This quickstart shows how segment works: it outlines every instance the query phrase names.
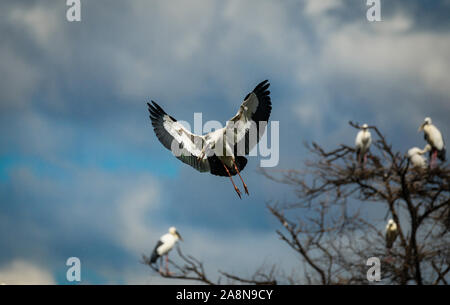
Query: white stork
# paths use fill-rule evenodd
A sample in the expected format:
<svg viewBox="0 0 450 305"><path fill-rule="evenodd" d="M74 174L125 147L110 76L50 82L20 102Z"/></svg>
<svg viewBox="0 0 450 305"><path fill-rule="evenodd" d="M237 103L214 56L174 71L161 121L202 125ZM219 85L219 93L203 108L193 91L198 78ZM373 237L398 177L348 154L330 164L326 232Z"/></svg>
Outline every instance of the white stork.
<svg viewBox="0 0 450 305"><path fill-rule="evenodd" d="M214 175L229 177L240 199L242 194L233 181L232 176L238 174L242 182L246 193L249 194L247 186L243 180L240 173L247 164L247 160L244 156L248 154L259 141L264 133L272 108L269 89L270 84L265 80L256 86L254 90L245 97L236 115L227 122L225 127L203 135L192 134L183 127L177 120L170 116L155 102L147 103L155 133L159 140L167 149L171 150L178 159L201 172L209 172Z"/></svg>
<svg viewBox="0 0 450 305"><path fill-rule="evenodd" d="M161 257L165 255L166 259L166 273L169 274L168 265L168 254L173 247L174 247L178 240L184 241L183 240L181 236L175 227L170 227L168 233L164 234L160 239L154 249L151 256L150 263L153 264ZM161 273L161 269L160 267L160 271Z"/></svg>
<svg viewBox="0 0 450 305"><path fill-rule="evenodd" d="M367 153L369 150L372 141L370 132L368 129L368 125L364 123L361 127L361 129L358 133L355 140L355 144L358 162L361 163L362 161L365 163L367 159Z"/></svg>
<svg viewBox="0 0 450 305"><path fill-rule="evenodd" d="M389 219L388 223L387 223L385 235L386 241L386 247L389 251L391 249L394 242L397 237L398 233L398 230L397 225L393 219Z"/></svg>
<svg viewBox="0 0 450 305"><path fill-rule="evenodd" d="M424 131L424 137L427 142L431 145L430 158L430 166L432 169L438 157L441 161L445 161L446 154L445 145L441 132L432 124L432 118L426 117L423 122L418 131Z"/></svg>
<svg viewBox="0 0 450 305"><path fill-rule="evenodd" d="M424 149L421 149L417 147L414 147L408 150L408 157L410 160L414 168L425 169L427 166L427 161L425 157L423 155L427 152L432 150L431 145L427 144Z"/></svg>

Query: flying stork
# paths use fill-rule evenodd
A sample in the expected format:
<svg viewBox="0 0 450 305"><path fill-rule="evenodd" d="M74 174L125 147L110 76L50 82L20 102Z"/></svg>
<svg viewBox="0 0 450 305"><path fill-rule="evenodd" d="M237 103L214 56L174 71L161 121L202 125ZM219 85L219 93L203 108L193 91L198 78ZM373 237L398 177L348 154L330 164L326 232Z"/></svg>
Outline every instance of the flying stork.
<svg viewBox="0 0 450 305"><path fill-rule="evenodd" d="M391 249L394 242L397 237L398 233L398 230L397 225L393 219L389 219L388 223L387 223L385 235L386 243L386 247L389 251Z"/></svg>
<svg viewBox="0 0 450 305"><path fill-rule="evenodd" d="M264 133L272 109L268 79L257 85L254 90L247 95L235 116L229 120L224 128L218 129L203 135L193 134L185 129L176 119L169 115L155 102L147 103L150 114L150 118L156 135L160 142L180 160L201 172L209 172L214 175L229 177L240 199L242 194L231 177L238 174L248 196L248 189L240 173L247 164L247 160L244 156L248 154L259 141Z"/></svg>
<svg viewBox="0 0 450 305"><path fill-rule="evenodd" d="M361 129L358 133L355 140L355 144L357 156L358 163L364 162L365 163L367 159L367 153L370 147L372 141L370 132L368 129L368 125L364 123L361 127Z"/></svg>
<svg viewBox="0 0 450 305"><path fill-rule="evenodd" d="M432 149L430 144L427 144L424 149L421 149L417 147L414 147L408 150L408 157L410 160L414 168L418 168L425 169L427 166L427 162L424 156L423 157L424 154Z"/></svg>
<svg viewBox="0 0 450 305"><path fill-rule="evenodd" d="M162 236L161 237L154 249L151 256L150 263L153 264L161 257L165 255L166 260L166 274L169 274L168 265L168 254L173 247L174 247L178 240L184 241L183 240L181 236L175 227L170 227L167 233ZM161 271L161 266L160 268L160 273Z"/></svg>
<svg viewBox="0 0 450 305"><path fill-rule="evenodd" d="M445 157L446 152L445 145L441 132L432 124L432 118L426 117L423 122L418 131L424 131L424 137L427 142L431 145L430 158L430 168L432 168L436 162L436 158L438 158L442 161L445 161L446 155Z"/></svg>

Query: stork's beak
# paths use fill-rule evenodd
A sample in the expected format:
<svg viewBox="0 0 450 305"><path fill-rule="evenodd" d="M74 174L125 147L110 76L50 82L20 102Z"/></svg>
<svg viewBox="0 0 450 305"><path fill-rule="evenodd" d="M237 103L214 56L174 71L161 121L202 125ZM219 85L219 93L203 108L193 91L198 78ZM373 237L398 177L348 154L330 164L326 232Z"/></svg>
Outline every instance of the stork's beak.
<svg viewBox="0 0 450 305"><path fill-rule="evenodd" d="M177 231L176 234L181 241L183 241L183 239L179 233Z"/></svg>
<svg viewBox="0 0 450 305"><path fill-rule="evenodd" d="M425 123L422 123L419 128L418 131L419 132L420 132L424 129Z"/></svg>

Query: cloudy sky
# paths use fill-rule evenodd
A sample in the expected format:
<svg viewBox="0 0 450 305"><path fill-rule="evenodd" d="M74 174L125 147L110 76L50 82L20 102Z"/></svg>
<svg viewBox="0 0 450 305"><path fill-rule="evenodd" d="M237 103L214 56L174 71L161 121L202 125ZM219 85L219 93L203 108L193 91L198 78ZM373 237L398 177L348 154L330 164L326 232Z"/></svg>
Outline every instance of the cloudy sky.
<svg viewBox="0 0 450 305"><path fill-rule="evenodd" d="M186 241L181 246L187 252L203 260L212 275L219 268L245 277L262 264L278 263L287 271L299 267L298 259L276 236L273 230L279 226L264 207L268 202L291 198L289 189L268 181L257 172L261 157L251 157L244 173L251 195L239 201L228 179L199 173L175 159L157 140L151 128L145 102L154 99L177 119L193 122L193 112L203 112L203 121L216 120L224 123L234 114L245 95L264 79L270 79L273 108L271 119L280 122L280 161L277 169L299 167L308 156L302 142L316 141L329 149L340 143L352 144L356 132L346 124L349 120L376 124L400 152L425 143L416 130L425 116L430 116L448 141L450 106L450 1L381 1L381 22L366 21L366 0L313 0L305 1L245 0L214 1L210 0L131 1L81 0L81 22L67 22L65 1L28 1L6 0L0 3L0 233L0 283L67 283L65 261L74 255L82 261L82 283L166 283L140 263L141 254L150 252L158 238L175 224Z"/></svg>

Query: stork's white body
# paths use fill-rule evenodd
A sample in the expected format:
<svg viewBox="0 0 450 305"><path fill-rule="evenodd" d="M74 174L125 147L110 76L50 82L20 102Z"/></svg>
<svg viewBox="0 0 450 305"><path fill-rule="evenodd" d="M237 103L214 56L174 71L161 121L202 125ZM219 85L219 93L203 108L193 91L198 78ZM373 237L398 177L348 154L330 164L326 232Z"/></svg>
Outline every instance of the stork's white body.
<svg viewBox="0 0 450 305"><path fill-rule="evenodd" d="M235 159L233 147L230 144L230 139L227 139L226 132L227 130L225 126L224 128L218 129L203 136L205 140L206 144L202 151L207 156L212 153L215 153L218 158L229 167L233 167L233 160Z"/></svg>
<svg viewBox="0 0 450 305"><path fill-rule="evenodd" d="M156 250L157 254L160 256L162 256L170 252L175 245L178 240L178 238L176 235L169 233L165 233L160 239L160 240L162 243Z"/></svg>
<svg viewBox="0 0 450 305"><path fill-rule="evenodd" d="M361 157L365 158L365 156L369 149L372 142L370 130L369 132L368 127L365 123L361 129L358 133L355 140L355 149L356 147L358 161L361 162Z"/></svg>
<svg viewBox="0 0 450 305"><path fill-rule="evenodd" d="M427 160L423 155L430 150L431 150L431 147L428 143L427 146L423 149L417 148L419 147L414 147L408 150L408 156L410 160L410 161L414 168L426 168L427 166Z"/></svg>
<svg viewBox="0 0 450 305"><path fill-rule="evenodd" d="M440 131L435 126L431 124L426 124L428 125L424 125L423 129L426 135L428 143L434 148L435 148L439 151L441 151L444 147L444 143L442 135Z"/></svg>
<svg viewBox="0 0 450 305"><path fill-rule="evenodd" d="M372 141L371 139L371 135L370 131L366 130L362 130L360 131L359 131L355 140L355 142L356 148L357 148L361 149L361 153L364 154L368 151Z"/></svg>
<svg viewBox="0 0 450 305"><path fill-rule="evenodd" d="M421 155L416 152L412 153L409 153L409 157L414 168L426 168L427 166L427 162L424 156Z"/></svg>
<svg viewBox="0 0 450 305"><path fill-rule="evenodd" d="M419 131L423 129L425 139L431 147L431 153L430 168L432 168L436 161L436 157L445 162L446 157L446 152L444 140L441 133L438 128L433 125L431 118L427 117L419 128Z"/></svg>
<svg viewBox="0 0 450 305"><path fill-rule="evenodd" d="M393 219L390 219L387 224L385 234L386 242L386 246L389 250L391 248L394 242L397 237L398 233L398 229L397 225Z"/></svg>

